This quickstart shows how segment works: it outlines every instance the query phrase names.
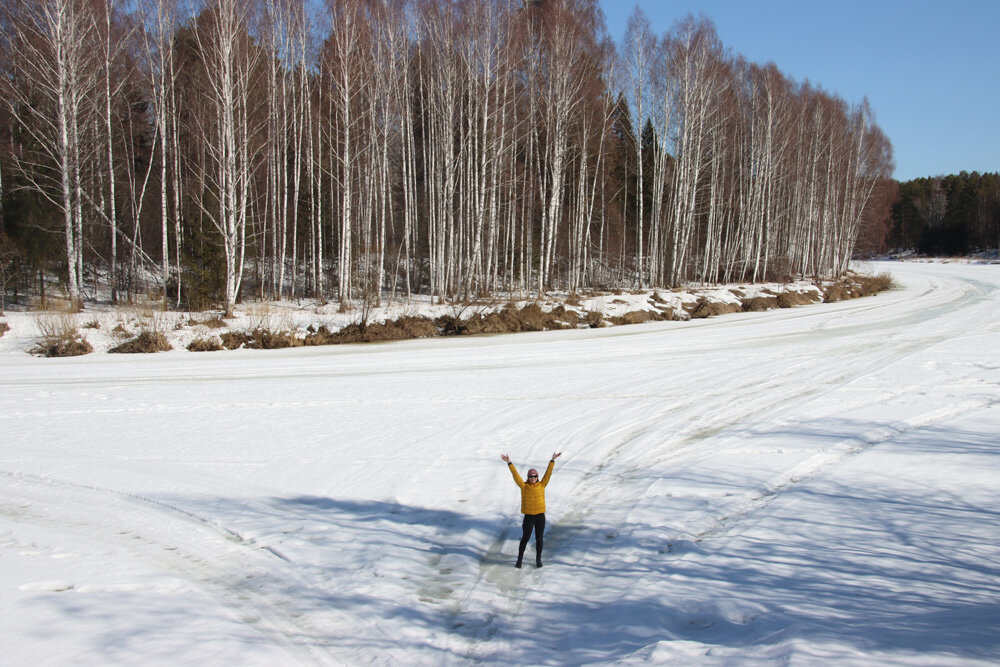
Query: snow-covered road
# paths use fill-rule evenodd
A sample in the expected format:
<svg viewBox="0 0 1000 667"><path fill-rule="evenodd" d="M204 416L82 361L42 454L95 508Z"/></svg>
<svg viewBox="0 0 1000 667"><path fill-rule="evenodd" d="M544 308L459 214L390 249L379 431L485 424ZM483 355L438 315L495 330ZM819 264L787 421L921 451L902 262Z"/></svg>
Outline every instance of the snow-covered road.
<svg viewBox="0 0 1000 667"><path fill-rule="evenodd" d="M902 288L862 300L693 321L492 337L434 339L379 345L127 357L107 354L53 361L8 353L0 364L0 662L55 664L495 664L686 663L988 664L1000 659L1000 265L892 263L872 267L891 271ZM543 467L552 451L564 451L547 491L546 568L512 568L520 527L518 492L498 455L508 452L520 469Z"/></svg>

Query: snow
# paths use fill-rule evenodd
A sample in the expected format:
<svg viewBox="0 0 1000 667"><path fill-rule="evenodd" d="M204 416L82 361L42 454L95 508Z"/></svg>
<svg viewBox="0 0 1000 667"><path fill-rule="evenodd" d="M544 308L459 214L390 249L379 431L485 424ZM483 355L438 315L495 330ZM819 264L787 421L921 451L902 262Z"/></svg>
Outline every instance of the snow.
<svg viewBox="0 0 1000 667"><path fill-rule="evenodd" d="M867 299L682 322L354 346L41 359L24 354L23 316L0 341L0 659L8 664L545 664L840 664L973 665L1000 661L1000 494L1000 266L893 262L872 265L893 275L900 288ZM563 451L547 490L546 566L513 569L520 523L518 493L498 455L508 452L519 468L542 467L553 451Z"/></svg>

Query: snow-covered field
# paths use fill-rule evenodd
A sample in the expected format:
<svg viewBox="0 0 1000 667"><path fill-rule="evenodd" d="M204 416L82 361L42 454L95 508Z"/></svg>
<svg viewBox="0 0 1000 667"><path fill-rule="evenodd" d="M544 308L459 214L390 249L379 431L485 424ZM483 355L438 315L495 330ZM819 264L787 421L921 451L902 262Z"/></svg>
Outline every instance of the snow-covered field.
<svg viewBox="0 0 1000 667"><path fill-rule="evenodd" d="M39 359L17 351L0 355L0 661L15 664L582 664L995 664L1000 658L1000 265L890 263L872 267L891 271L902 288L871 298L709 319L599 329L285 350ZM508 452L520 469L543 467L552 451L564 451L549 485L545 568L513 569L520 523L518 492L498 455Z"/></svg>

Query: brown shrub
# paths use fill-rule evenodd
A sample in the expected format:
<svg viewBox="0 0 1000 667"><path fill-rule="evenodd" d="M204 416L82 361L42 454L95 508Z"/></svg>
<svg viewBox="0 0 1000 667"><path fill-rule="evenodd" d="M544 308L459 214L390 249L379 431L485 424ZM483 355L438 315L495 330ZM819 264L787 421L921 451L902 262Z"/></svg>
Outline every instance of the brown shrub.
<svg viewBox="0 0 1000 667"><path fill-rule="evenodd" d="M5 333L11 329L9 325L5 322L0 322L0 337L2 337Z"/></svg>
<svg viewBox="0 0 1000 667"><path fill-rule="evenodd" d="M301 344L310 346L402 340L435 336L439 334L438 324L426 317L414 316L403 316L398 319L380 323L353 323L344 327L336 332L332 332L324 325L306 335ZM455 318L448 318L453 322Z"/></svg>
<svg viewBox="0 0 1000 667"><path fill-rule="evenodd" d="M211 329L226 328L228 325L224 319L220 316L216 315L199 321L192 318L189 319L189 325L192 326L203 325Z"/></svg>
<svg viewBox="0 0 1000 667"><path fill-rule="evenodd" d="M459 320L446 316L439 318L435 321L442 330L442 335L485 334L510 333L571 328L582 321L586 321L586 317L582 317L574 311L568 310L561 305L546 313L536 302L519 309L511 303L498 311L478 314L465 320Z"/></svg>
<svg viewBox="0 0 1000 667"><path fill-rule="evenodd" d="M109 353L153 353L173 350L165 335L159 332L149 331L143 331L138 336L119 345L113 348L109 349Z"/></svg>
<svg viewBox="0 0 1000 667"><path fill-rule="evenodd" d="M368 342L402 340L434 336L438 334L438 327L427 317L404 316L398 319L380 323L369 324L363 331L363 341Z"/></svg>
<svg viewBox="0 0 1000 667"><path fill-rule="evenodd" d="M582 323L586 324L591 328L598 328L603 325L604 317L602 313L595 311L587 311L582 317Z"/></svg>
<svg viewBox="0 0 1000 667"><path fill-rule="evenodd" d="M249 331L225 332L220 335L222 343L227 349L237 349L241 347L252 349L282 349L292 347L301 346L304 342L289 331L277 331L265 328L256 328Z"/></svg>
<svg viewBox="0 0 1000 667"><path fill-rule="evenodd" d="M69 338L57 340L48 340L40 342L32 351L33 354L48 357L65 357L78 356L91 353L93 349L89 342L82 338Z"/></svg>
<svg viewBox="0 0 1000 667"><path fill-rule="evenodd" d="M639 310L637 311L630 311L621 316L616 317L611 319L615 324L620 325L639 324L651 321L658 321L664 318L659 312L653 311Z"/></svg>
<svg viewBox="0 0 1000 667"><path fill-rule="evenodd" d="M795 292L783 292L777 298L777 303L780 308L789 308L801 305L806 305L814 303L814 297L810 294Z"/></svg>
<svg viewBox="0 0 1000 667"><path fill-rule="evenodd" d="M826 303L831 303L840 301L851 298L850 292L846 285L842 283L834 283L834 284L827 286L823 289L823 301Z"/></svg>
<svg viewBox="0 0 1000 667"><path fill-rule="evenodd" d="M59 357L78 356L92 352L93 348L78 331L73 313L69 310L38 313L35 319L40 333L37 346L32 350L33 354L49 357Z"/></svg>
<svg viewBox="0 0 1000 667"><path fill-rule="evenodd" d="M321 325L317 330L308 332L303 341L303 345L308 346L334 345L337 341L334 334L331 333L325 325Z"/></svg>
<svg viewBox="0 0 1000 667"><path fill-rule="evenodd" d="M515 331L520 331L520 323L516 314L518 310L508 307L499 311L481 314L463 323L460 329L456 329L456 333L465 334L488 334L505 333Z"/></svg>
<svg viewBox="0 0 1000 667"><path fill-rule="evenodd" d="M537 303L530 303L519 311L516 311L516 318L520 323L520 328L511 329L513 331L542 331L554 328L563 328L550 313L545 313Z"/></svg>
<svg viewBox="0 0 1000 667"><path fill-rule="evenodd" d="M83 325L84 328L91 329L100 329L100 322L95 319L88 322Z"/></svg>
<svg viewBox="0 0 1000 667"><path fill-rule="evenodd" d="M695 305L689 311L691 319L698 319L738 312L742 311L742 305L737 303L724 303L711 301L702 296ZM689 309L686 304L685 309Z"/></svg>
<svg viewBox="0 0 1000 667"><path fill-rule="evenodd" d="M862 296L870 296L889 289L894 286L891 274L887 273L881 273L872 276L866 275L856 275L855 279L859 287Z"/></svg>
<svg viewBox="0 0 1000 667"><path fill-rule="evenodd" d="M224 349L220 340L214 336L210 338L196 338L189 343L186 349L193 352L219 351Z"/></svg>
<svg viewBox="0 0 1000 667"><path fill-rule="evenodd" d="M773 296L756 296L758 297L746 298L741 301L742 309L745 312L760 312L779 307L778 298Z"/></svg>

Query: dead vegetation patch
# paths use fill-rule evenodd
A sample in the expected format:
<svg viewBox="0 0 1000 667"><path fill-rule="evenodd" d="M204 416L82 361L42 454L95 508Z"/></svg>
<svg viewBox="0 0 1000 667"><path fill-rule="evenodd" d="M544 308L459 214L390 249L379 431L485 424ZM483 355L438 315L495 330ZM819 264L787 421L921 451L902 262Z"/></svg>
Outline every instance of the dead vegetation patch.
<svg viewBox="0 0 1000 667"><path fill-rule="evenodd" d="M604 317L603 313L596 311L587 311L582 317L581 324L585 324L590 328L598 328L604 325Z"/></svg>
<svg viewBox="0 0 1000 667"><path fill-rule="evenodd" d="M782 308L789 308L802 305L807 305L817 302L813 294L798 292L785 292L778 295L777 300L778 306Z"/></svg>
<svg viewBox="0 0 1000 667"><path fill-rule="evenodd" d="M81 337L77 338L56 340L48 340L40 342L32 351L33 354L46 357L66 357L79 356L91 353L93 349L89 342L85 339Z"/></svg>
<svg viewBox="0 0 1000 667"><path fill-rule="evenodd" d="M891 274L887 273L881 273L873 275L867 275L855 274L854 276L858 283L861 292L861 296L870 296L892 288L894 285Z"/></svg>
<svg viewBox="0 0 1000 667"><path fill-rule="evenodd" d="M193 352L199 352L220 351L224 349L222 342L215 336L207 338L195 338L189 343L186 349Z"/></svg>
<svg viewBox="0 0 1000 667"><path fill-rule="evenodd" d="M7 332L11 330L10 326L5 322L0 322L0 337L1 337Z"/></svg>
<svg viewBox="0 0 1000 667"><path fill-rule="evenodd" d="M739 312L743 310L742 305L738 303L718 302L709 300L705 297L700 297L697 302L690 304L685 304L684 308L689 314L692 319L698 319Z"/></svg>
<svg viewBox="0 0 1000 667"><path fill-rule="evenodd" d="M141 354L162 352L174 349L163 333L155 331L143 331L135 337L119 345L108 350L111 353Z"/></svg>
<svg viewBox="0 0 1000 667"><path fill-rule="evenodd" d="M839 279L822 287L823 302L831 303L848 299L874 295L887 289L891 289L894 285L890 274L884 273L873 275L868 275L849 273Z"/></svg>
<svg viewBox="0 0 1000 667"><path fill-rule="evenodd" d="M332 334L327 333L330 339L329 343L320 343L316 338L313 343L308 342L305 344L342 344L347 343L395 341L434 336L438 334L438 328L433 321L425 317L405 316L400 318L382 323L357 323L351 324Z"/></svg>
<svg viewBox="0 0 1000 667"><path fill-rule="evenodd" d="M202 325L210 329L219 329L228 327L228 323L219 315L215 315L202 320L197 320L192 317L188 321L189 326L193 326Z"/></svg>
<svg viewBox="0 0 1000 667"><path fill-rule="evenodd" d="M741 299L741 307L744 312L760 312L779 307L779 301L777 296L766 295L768 296L759 296Z"/></svg>
<svg viewBox="0 0 1000 667"><path fill-rule="evenodd" d="M477 314L465 319L461 319L450 316L439 317L434 323L441 329L441 335L459 335L513 333L572 328L586 319L561 305L547 312L536 303L532 303L520 308L510 304L498 311Z"/></svg>
<svg viewBox="0 0 1000 667"><path fill-rule="evenodd" d="M91 353L93 349L89 342L78 331L75 317L70 308L66 310L43 312L38 314L35 319L39 331L39 335L36 347L31 350L32 354L47 357L65 357L78 356Z"/></svg>
<svg viewBox="0 0 1000 667"><path fill-rule="evenodd" d="M222 333L220 337L222 344L228 349L237 349L241 348L254 349L282 349L299 346L303 344L302 340L296 337L292 332L283 330L275 330L259 327L246 331L231 331Z"/></svg>
<svg viewBox="0 0 1000 667"><path fill-rule="evenodd" d="M658 311L636 310L638 311L630 311L620 316L609 318L610 321L617 325L622 325L639 324L654 321L662 321L665 317Z"/></svg>

